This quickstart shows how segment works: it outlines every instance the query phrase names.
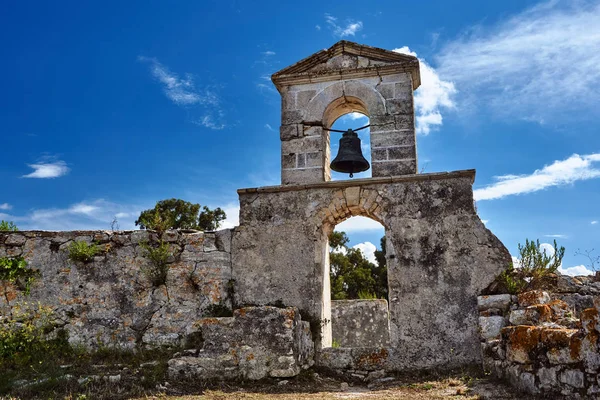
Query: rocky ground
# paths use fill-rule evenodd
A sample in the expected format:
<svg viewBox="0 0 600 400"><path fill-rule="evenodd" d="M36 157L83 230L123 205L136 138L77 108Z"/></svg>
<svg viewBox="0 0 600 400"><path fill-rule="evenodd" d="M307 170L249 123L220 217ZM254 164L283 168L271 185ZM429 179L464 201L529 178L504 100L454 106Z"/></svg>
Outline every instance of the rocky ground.
<svg viewBox="0 0 600 400"><path fill-rule="evenodd" d="M499 382L462 375L439 377L386 377L378 382L367 385L353 383L307 371L292 379L269 379L256 382L203 382L199 381L171 382L158 379L151 383L147 377L145 383L131 379L127 374L115 375L103 375L86 380L71 378L46 381L26 385L6 396L0 396L0 399L67 399L72 400L105 399L170 399L222 400L227 399L267 400L367 399L372 400L395 399L463 399L467 400L482 399L507 400L525 399L529 397L518 394L513 390Z"/></svg>

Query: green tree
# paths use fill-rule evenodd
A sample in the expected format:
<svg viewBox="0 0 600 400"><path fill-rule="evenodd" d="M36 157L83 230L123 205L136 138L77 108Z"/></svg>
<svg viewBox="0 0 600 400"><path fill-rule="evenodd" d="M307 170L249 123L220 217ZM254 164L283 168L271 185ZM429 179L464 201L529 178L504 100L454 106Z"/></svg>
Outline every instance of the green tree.
<svg viewBox="0 0 600 400"><path fill-rule="evenodd" d="M329 236L329 241L331 249L330 256L330 271L331 295L333 300L347 299L370 298L387 298L387 272L386 267L373 264L367 260L359 249L349 248L347 245L349 240L344 232L334 232Z"/></svg>
<svg viewBox="0 0 600 400"><path fill-rule="evenodd" d="M218 229L221 223L226 217L225 213L220 207L212 210L205 206L201 209L200 204L196 204L179 199L174 198L158 201L153 209L142 211L135 224L140 226L141 229L151 229L161 231L169 229L196 229L205 231L209 231Z"/></svg>

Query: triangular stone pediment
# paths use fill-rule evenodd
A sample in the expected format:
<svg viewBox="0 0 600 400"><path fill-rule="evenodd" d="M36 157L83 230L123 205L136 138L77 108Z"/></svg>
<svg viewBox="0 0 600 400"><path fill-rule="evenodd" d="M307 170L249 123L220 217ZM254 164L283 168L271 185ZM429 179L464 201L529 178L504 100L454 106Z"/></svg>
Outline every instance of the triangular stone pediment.
<svg viewBox="0 0 600 400"><path fill-rule="evenodd" d="M399 71L411 72L413 76L413 85L415 89L420 85L419 64L416 57L387 50L359 44L347 41L339 41L328 49L322 50L294 64L283 69L272 75L272 80L278 88L282 84L293 84L297 81L302 83L307 79L312 82L317 81L327 81L328 76L353 75L360 75L367 76L383 72L383 74Z"/></svg>

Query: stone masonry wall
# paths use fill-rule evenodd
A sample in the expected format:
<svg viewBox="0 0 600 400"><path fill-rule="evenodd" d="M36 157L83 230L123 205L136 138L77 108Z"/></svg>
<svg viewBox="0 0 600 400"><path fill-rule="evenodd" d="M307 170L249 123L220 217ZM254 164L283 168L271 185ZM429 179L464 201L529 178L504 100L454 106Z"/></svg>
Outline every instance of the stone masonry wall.
<svg viewBox="0 0 600 400"><path fill-rule="evenodd" d="M333 343L337 343L340 347L384 347L389 345L389 321L388 304L386 300L382 299L376 299L374 300L336 300L331 302L332 335Z"/></svg>
<svg viewBox="0 0 600 400"><path fill-rule="evenodd" d="M247 379L256 380L270 376L280 378L297 376L300 371L313 365L314 349L309 323L302 320L297 308L280 308L266 306L262 307L244 307L234 311L233 317L215 318L203 318L194 325L203 341L194 349L186 350L169 361L169 375L173 380L182 377L208 379Z"/></svg>
<svg viewBox="0 0 600 400"><path fill-rule="evenodd" d="M232 269L234 274L236 303L241 304L267 305L280 303L298 308L304 318L324 321L331 320L329 286L328 235L337 224L354 215L366 216L381 222L386 228L390 321L390 351L385 351L387 368L395 370L453 368L481 363L478 327L477 297L511 261L509 252L484 225L475 212L472 189L474 171L457 171L451 173L423 174L384 178L330 182L308 185L270 187L240 190L240 226L235 229L232 241ZM323 325L322 347L331 346L331 325Z"/></svg>
<svg viewBox="0 0 600 400"><path fill-rule="evenodd" d="M37 302L53 308L56 326L67 329L71 343L94 347L101 345L113 345L130 348L138 344L150 345L177 344L184 342L194 322L205 315L212 305L230 306L227 289L231 276L231 230L222 230L214 233L167 231L162 238L169 244L173 254L168 260L169 269L165 285L153 286L143 270L152 267L142 243L158 239L154 233L147 231L127 231L123 232L91 231L58 232L30 231L0 234L0 256L24 256L30 268L39 269L41 275L33 285L29 297L9 282L0 281L0 315L7 315L16 306ZM89 263L71 261L68 256L68 247L74 240L96 243L102 251Z"/></svg>
<svg viewBox="0 0 600 400"><path fill-rule="evenodd" d="M594 282L588 277L571 277L558 275L552 292L538 290L522 293L518 297L505 294L478 297L480 315L480 329L485 369L498 377L506 380L523 392L554 398L564 396L570 399L583 398L597 399L600 395L600 318L600 282Z"/></svg>

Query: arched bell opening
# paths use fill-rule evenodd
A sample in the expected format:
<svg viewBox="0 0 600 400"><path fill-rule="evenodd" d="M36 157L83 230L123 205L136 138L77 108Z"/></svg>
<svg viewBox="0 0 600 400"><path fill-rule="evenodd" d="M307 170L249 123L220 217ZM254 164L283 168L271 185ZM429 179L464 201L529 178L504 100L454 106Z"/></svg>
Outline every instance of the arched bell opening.
<svg viewBox="0 0 600 400"><path fill-rule="evenodd" d="M346 96L334 100L326 109L323 121L326 147L325 152L325 174L326 180L345 180L353 178L368 178L372 177L370 165L371 161L369 118L367 108L360 99L350 96ZM340 152L340 145L343 150Z"/></svg>

